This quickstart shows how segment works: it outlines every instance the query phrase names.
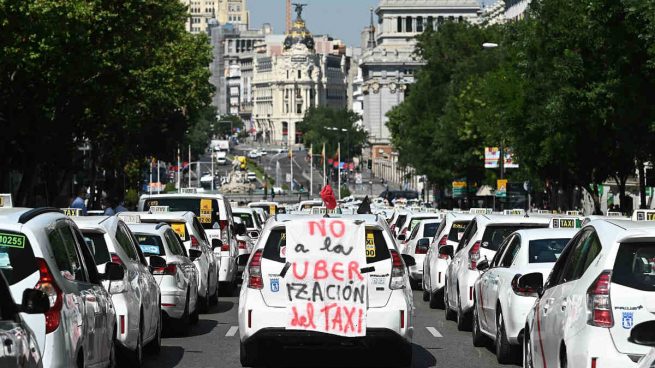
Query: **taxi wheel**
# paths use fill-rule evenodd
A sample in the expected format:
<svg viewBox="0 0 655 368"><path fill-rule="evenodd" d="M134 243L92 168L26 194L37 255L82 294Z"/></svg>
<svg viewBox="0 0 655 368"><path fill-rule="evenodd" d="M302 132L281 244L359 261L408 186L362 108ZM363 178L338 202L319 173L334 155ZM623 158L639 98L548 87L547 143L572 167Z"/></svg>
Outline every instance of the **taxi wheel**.
<svg viewBox="0 0 655 368"><path fill-rule="evenodd" d="M240 344L240 362L243 367L254 367L257 363L257 356L258 354L256 345L252 344L249 347L242 342Z"/></svg>
<svg viewBox="0 0 655 368"><path fill-rule="evenodd" d="M442 289L430 294L429 299L429 307L432 309L444 308L444 304L443 292L444 288L442 288Z"/></svg>
<svg viewBox="0 0 655 368"><path fill-rule="evenodd" d="M428 302L430 299L430 293L425 288L422 294L422 298L424 302Z"/></svg>
<svg viewBox="0 0 655 368"><path fill-rule="evenodd" d="M116 336L115 331L112 335L112 343L109 358L109 368L113 368L117 367L116 356L116 346L117 342L115 338L114 337Z"/></svg>
<svg viewBox="0 0 655 368"><path fill-rule="evenodd" d="M159 354L161 350L162 322L162 315L160 310L159 315L159 317L157 327L156 335L152 342L151 342L149 347L149 351L156 354Z"/></svg>
<svg viewBox="0 0 655 368"><path fill-rule="evenodd" d="M456 320L457 326L458 331L468 331L470 327L470 323L469 316L466 315L463 311L461 307L461 303L459 295L457 296L458 303Z"/></svg>
<svg viewBox="0 0 655 368"><path fill-rule="evenodd" d="M213 294L210 299L210 304L213 305L218 305L219 301L219 288L218 275L216 278L216 286Z"/></svg>
<svg viewBox="0 0 655 368"><path fill-rule="evenodd" d="M174 323L174 331L177 335L181 336L185 336L188 332L189 328L189 306L188 297L185 305L185 309L181 318Z"/></svg>
<svg viewBox="0 0 655 368"><path fill-rule="evenodd" d="M472 342L475 347L482 347L486 345L486 336L481 332L480 327L479 320L479 316L476 303L473 307L472 326Z"/></svg>
<svg viewBox="0 0 655 368"><path fill-rule="evenodd" d="M497 318L496 339L495 343L496 347L496 354L498 363L502 364L506 364L511 363L514 355L513 352L514 349L507 339L502 311L500 311Z"/></svg>
<svg viewBox="0 0 655 368"><path fill-rule="evenodd" d="M130 366L135 367L141 367L143 363L143 329L141 321L139 327L139 334L137 338L137 344L134 351L130 351Z"/></svg>
<svg viewBox="0 0 655 368"><path fill-rule="evenodd" d="M448 298L447 285L445 285L444 288L444 303L445 319L447 320L454 321L455 319L455 312L450 309L449 306Z"/></svg>
<svg viewBox="0 0 655 368"><path fill-rule="evenodd" d="M201 298L199 298L199 300L201 307L201 312L206 313L208 312L210 307L209 290L209 286L207 286L205 296Z"/></svg>
<svg viewBox="0 0 655 368"><path fill-rule="evenodd" d="M567 356L566 349L565 345L562 344L560 348L560 363L559 367L562 368L567 368L568 366L568 361Z"/></svg>

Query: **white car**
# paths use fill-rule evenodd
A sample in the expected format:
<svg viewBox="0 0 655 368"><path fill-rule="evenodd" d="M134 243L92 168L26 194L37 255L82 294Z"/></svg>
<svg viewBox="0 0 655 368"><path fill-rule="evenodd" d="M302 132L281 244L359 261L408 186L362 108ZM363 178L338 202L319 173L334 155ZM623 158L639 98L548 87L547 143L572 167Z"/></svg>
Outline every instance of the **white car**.
<svg viewBox="0 0 655 368"><path fill-rule="evenodd" d="M524 366L535 367L637 367L639 359L649 353L649 347L636 344L629 340L631 331L635 325L654 320L655 306L655 225L651 222L636 222L621 220L594 220L584 227L571 241L557 261L546 283L542 287L539 273L523 275L518 281L519 287L535 292L539 297L527 317L524 342Z"/></svg>
<svg viewBox="0 0 655 368"><path fill-rule="evenodd" d="M238 248L232 215L232 209L228 200L221 194L178 194L142 195L138 207L140 211L148 211L151 206L168 206L171 211L190 211L194 213L200 224L200 230L204 230L217 259L216 263L219 281L223 290L229 295L236 287L238 267L237 268ZM215 244L214 239L220 240L220 244Z"/></svg>
<svg viewBox="0 0 655 368"><path fill-rule="evenodd" d="M249 209L250 208L258 208L263 210L269 218L278 214L278 211L280 206L278 202L268 201L260 201L258 202L252 202L248 204Z"/></svg>
<svg viewBox="0 0 655 368"><path fill-rule="evenodd" d="M237 261L239 274L241 275L249 258L252 251L253 245L253 240L247 234L246 226L241 217L237 215L233 215L233 217L237 231L238 255Z"/></svg>
<svg viewBox="0 0 655 368"><path fill-rule="evenodd" d="M409 212L405 210L395 210L394 214L389 222L391 231L395 239L399 234L400 230L404 225L407 219Z"/></svg>
<svg viewBox="0 0 655 368"><path fill-rule="evenodd" d="M268 218L267 213L263 208L255 207L247 207L251 209L252 209L257 216L261 225L262 229Z"/></svg>
<svg viewBox="0 0 655 368"><path fill-rule="evenodd" d="M539 272L543 279L547 277L556 261L571 238L576 234L577 230L535 229L517 231L505 239L492 261L482 260L476 268L485 271L476 282L474 288L474 304L472 322L473 345L483 346L488 336L495 342L497 361L503 364L510 363L520 349L520 345L527 314L537 298L531 293L527 293L518 286L518 279L521 275Z"/></svg>
<svg viewBox="0 0 655 368"><path fill-rule="evenodd" d="M0 270L7 279L13 300L22 300L25 290L38 289L48 296L49 306L44 313L29 314L21 313L22 318L34 333L41 353L43 367L114 366L116 362L114 341L117 333L116 314L110 295L102 285L103 279L122 284L124 272L120 265L107 261L104 275L98 273L93 256L74 222L57 209L45 208L28 209L22 208L0 209L0 231L3 235L0 239L0 254L4 255Z"/></svg>
<svg viewBox="0 0 655 368"><path fill-rule="evenodd" d="M103 281L103 285L111 295L116 313L116 323L118 327L116 339L121 346L122 350L132 366L141 366L143 362L143 348L152 342L154 346L161 346L161 336L162 324L159 304L161 299L159 286L149 269L150 265L140 250L138 242L126 224L117 217L93 216L95 217L72 217L84 237L86 244L93 254L99 272L104 273L106 263L111 261L122 265L125 269L123 282L115 282Z"/></svg>
<svg viewBox="0 0 655 368"><path fill-rule="evenodd" d="M259 242L251 256L243 276L244 280L239 299L239 325L241 362L243 366L255 366L262 357L258 350L270 345L278 347L311 344L338 347L344 344L358 346L373 343L384 357L390 356L387 361L397 362L401 366L411 366L414 310L413 301L405 264L385 221L374 215L335 216L331 218L365 225L367 250L366 261L368 266L366 275L367 291L367 318L364 336L356 339L338 336L327 333L290 329L284 326L291 310L287 292L289 285L286 281L295 270L295 265L287 264L286 251L287 227L292 225L294 221L304 221L314 219L318 222L324 220L324 216L300 215L278 215L267 222ZM349 244L343 244L347 249Z"/></svg>
<svg viewBox="0 0 655 368"><path fill-rule="evenodd" d="M209 308L210 304L217 304L218 300L218 276L216 272L216 259L211 249L208 245L208 241L204 232L193 212L167 212L150 214L146 213L123 212L116 215L122 218L127 219L129 223L166 223L175 231L182 241L186 249L187 254L191 255L191 251L199 251L202 253L193 261L200 275L198 286L198 296L201 312L206 312ZM129 221L131 216L138 216L139 220L134 222Z"/></svg>
<svg viewBox="0 0 655 368"><path fill-rule="evenodd" d="M255 241L259 238L263 225L257 212L256 209L245 207L240 208L234 208L232 212L234 217L239 217L246 227L247 231L247 235L254 241Z"/></svg>
<svg viewBox="0 0 655 368"><path fill-rule="evenodd" d="M255 149L248 152L247 157L251 159L256 159L262 156L260 152L259 151Z"/></svg>
<svg viewBox="0 0 655 368"><path fill-rule="evenodd" d="M248 181L253 182L257 180L257 176L255 172L249 171L246 176Z"/></svg>
<svg viewBox="0 0 655 368"><path fill-rule="evenodd" d="M435 235L440 223L440 219L428 218L421 218L413 219L415 223L411 232L406 242L401 247L401 253L413 257L415 261L415 265L409 267L409 275L411 283L417 288L421 285L423 277L423 264L432 239Z"/></svg>
<svg viewBox="0 0 655 368"><path fill-rule="evenodd" d="M155 256L160 257L165 261L165 265L153 268L153 274L161 291L161 310L166 323L171 325L176 333L183 335L187 333L190 323L197 323L199 310L198 299L198 290L199 274L193 262L195 258L201 255L199 251L193 250L188 254L180 238L169 225L161 223L159 224L131 224L130 228L136 237L140 247L145 256Z"/></svg>
<svg viewBox="0 0 655 368"><path fill-rule="evenodd" d="M399 232L398 230L397 240L402 243L406 243L408 240L411 233L416 225L425 220L432 219L436 219L438 220L442 218L441 214L429 213L425 213L409 212L402 226L398 226Z"/></svg>
<svg viewBox="0 0 655 368"><path fill-rule="evenodd" d="M465 330L470 328L470 320L473 303L473 287L481 272L477 268L477 263L485 259L491 260L505 238L515 231L522 229L537 228L547 228L550 222L549 218L526 217L522 216L488 215L478 215L470 223L462 236L454 255L452 247L448 246L442 247L445 253L452 256L452 261L448 267L446 274L444 298L444 307L447 320L456 317L458 330Z"/></svg>
<svg viewBox="0 0 655 368"><path fill-rule="evenodd" d="M466 228L470 222L475 216L470 214L466 214L451 212L445 215L430 246L423 265L423 300L429 303L430 308L443 308L445 277L448 267L451 261L451 257L445 254L439 252L441 246L450 245L454 249L459 242Z"/></svg>

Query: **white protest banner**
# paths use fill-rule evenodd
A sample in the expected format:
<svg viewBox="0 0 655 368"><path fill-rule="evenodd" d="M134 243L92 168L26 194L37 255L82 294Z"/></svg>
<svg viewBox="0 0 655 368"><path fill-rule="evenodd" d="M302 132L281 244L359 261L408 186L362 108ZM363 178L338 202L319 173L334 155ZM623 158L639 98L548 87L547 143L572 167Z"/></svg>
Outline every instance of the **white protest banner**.
<svg viewBox="0 0 655 368"><path fill-rule="evenodd" d="M287 236L286 253L290 267L286 276L287 294L289 303L287 329L313 331L348 337L360 337L366 335L367 292L367 278L361 274L361 268L366 268L365 237L365 225L356 223L351 220L324 218L322 219L289 222L286 227Z"/></svg>

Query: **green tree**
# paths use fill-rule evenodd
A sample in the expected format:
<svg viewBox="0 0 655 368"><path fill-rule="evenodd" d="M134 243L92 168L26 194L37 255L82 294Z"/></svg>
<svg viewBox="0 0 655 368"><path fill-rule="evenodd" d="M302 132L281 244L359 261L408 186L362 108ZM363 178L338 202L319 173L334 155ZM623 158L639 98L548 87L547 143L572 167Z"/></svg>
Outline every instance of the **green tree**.
<svg viewBox="0 0 655 368"><path fill-rule="evenodd" d="M352 111L343 109L339 110L326 107L319 107L317 108L310 108L306 113L302 122L298 124L298 128L303 134L303 138L305 147L309 148L313 146L314 150L313 154L320 154L324 143L326 146L326 156L331 157L336 156L337 149L339 142L341 145L341 154L342 160L351 159L357 156L361 155L363 145L366 143L368 137L366 132L355 124L360 120L360 116Z"/></svg>

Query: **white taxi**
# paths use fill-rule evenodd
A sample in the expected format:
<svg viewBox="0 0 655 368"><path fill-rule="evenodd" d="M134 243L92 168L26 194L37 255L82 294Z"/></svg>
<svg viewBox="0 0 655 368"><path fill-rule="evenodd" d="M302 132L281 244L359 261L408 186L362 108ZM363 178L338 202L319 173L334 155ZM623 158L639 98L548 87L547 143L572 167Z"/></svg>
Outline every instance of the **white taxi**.
<svg viewBox="0 0 655 368"><path fill-rule="evenodd" d="M466 228L475 215L452 212L445 215L440 225L424 260L423 271L423 301L429 301L430 308L443 308L443 294L445 282L445 275L451 260L450 256L439 252L440 248L445 245L449 245L454 249L462 237Z"/></svg>
<svg viewBox="0 0 655 368"><path fill-rule="evenodd" d="M549 227L550 218L496 215L478 215L470 223L464 233L446 273L444 299L446 319L452 319L456 316L458 330L464 330L470 328L470 320L473 303L473 287L481 272L477 268L477 263L485 259L492 259L506 237L515 231L522 229ZM452 255L452 247L444 246L444 254Z"/></svg>
<svg viewBox="0 0 655 368"><path fill-rule="evenodd" d="M649 352L649 348L630 341L631 331L635 325L655 319L655 225L651 222L636 222L620 220L594 220L584 227L570 242L555 264L547 282L542 286L541 273L525 274L517 281L519 287L538 293L539 297L527 317L524 342L524 367L636 367L639 360Z"/></svg>
<svg viewBox="0 0 655 368"><path fill-rule="evenodd" d="M261 356L258 352L265 347L313 348L317 345L325 346L376 347L387 358L401 366L411 366L414 308L405 262L394 242L385 220L374 215L333 216L329 217L305 215L279 215L268 221L246 268L239 301L240 357L243 366L257 365ZM309 233L339 229L357 229L340 240L328 241L329 235L322 241L299 243L295 241L298 227L312 222L319 224L314 229L311 224ZM341 309L340 304L360 307L358 314L346 307L343 316L325 323L322 316L327 316L333 305L337 306L336 313ZM308 268L314 269L308 276L313 285L310 298L316 306L310 313L309 291L295 280L308 274ZM343 261L329 265L321 252L315 253L319 246L332 257L342 257ZM292 251L311 259L312 266L302 262L293 260ZM307 305L307 313L301 308L299 316L296 305ZM326 272L320 271L322 261ZM297 243L288 246L287 240Z"/></svg>
<svg viewBox="0 0 655 368"><path fill-rule="evenodd" d="M539 272L545 279L550 272L555 262L577 230L573 229L534 229L516 231L505 240L491 262L484 260L477 264L478 270L485 271L476 282L474 288L474 299L472 335L474 346L482 346L489 336L495 343L497 359L502 364L510 363L519 349L526 317L536 298L535 294L517 287L520 275Z"/></svg>
<svg viewBox="0 0 655 368"><path fill-rule="evenodd" d="M414 288L418 289L421 284L423 276L423 263L431 242L435 235L440 223L440 219L430 218L411 219L414 223L413 228L406 242L401 247L401 253L413 257L416 265L409 267L409 276Z"/></svg>

